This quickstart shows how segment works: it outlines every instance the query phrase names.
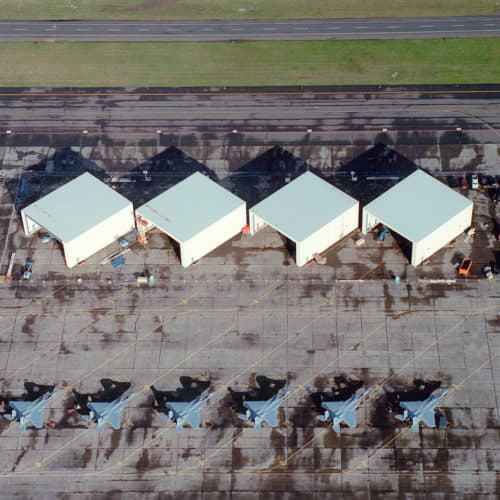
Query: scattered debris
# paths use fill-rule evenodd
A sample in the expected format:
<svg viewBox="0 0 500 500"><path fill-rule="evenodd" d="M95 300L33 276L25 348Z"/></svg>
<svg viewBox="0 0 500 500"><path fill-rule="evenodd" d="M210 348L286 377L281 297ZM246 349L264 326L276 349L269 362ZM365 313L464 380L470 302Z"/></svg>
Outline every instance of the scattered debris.
<svg viewBox="0 0 500 500"><path fill-rule="evenodd" d="M326 256L324 256L318 253L314 253L313 256L314 261L318 264L320 265L324 265L327 263L327 259Z"/></svg>
<svg viewBox="0 0 500 500"><path fill-rule="evenodd" d="M40 241L44 244L46 244L50 242L54 238L49 234L45 234L45 233L40 235Z"/></svg>
<svg viewBox="0 0 500 500"><path fill-rule="evenodd" d="M28 258L26 260L25 267L23 273L23 279L25 280L29 280L31 277L32 273L32 269L35 262L32 259Z"/></svg>
<svg viewBox="0 0 500 500"><path fill-rule="evenodd" d="M470 271L472 267L472 259L467 257L462 260L462 261L459 268L458 269L458 273L461 275L465 276L469 275Z"/></svg>

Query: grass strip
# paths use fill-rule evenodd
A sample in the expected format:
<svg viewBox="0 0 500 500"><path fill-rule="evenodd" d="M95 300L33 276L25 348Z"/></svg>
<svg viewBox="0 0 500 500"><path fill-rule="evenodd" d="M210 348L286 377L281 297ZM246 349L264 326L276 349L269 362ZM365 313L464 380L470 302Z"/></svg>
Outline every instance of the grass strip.
<svg viewBox="0 0 500 500"><path fill-rule="evenodd" d="M500 38L468 38L464 39L424 39L412 40L272 42L160 43L0 43L0 86L75 86L90 87L113 86L248 86L372 84L431 84L500 83Z"/></svg>
<svg viewBox="0 0 500 500"><path fill-rule="evenodd" d="M386 17L458 16L471 15L488 15L500 12L500 8L496 0L264 0L0 0L0 19L7 19L130 19L270 19L327 18Z"/></svg>

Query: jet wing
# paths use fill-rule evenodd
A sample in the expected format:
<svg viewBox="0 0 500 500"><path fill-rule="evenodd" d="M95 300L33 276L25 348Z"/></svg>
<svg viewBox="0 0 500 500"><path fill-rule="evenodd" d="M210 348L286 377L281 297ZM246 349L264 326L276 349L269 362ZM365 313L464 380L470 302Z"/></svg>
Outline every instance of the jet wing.
<svg viewBox="0 0 500 500"><path fill-rule="evenodd" d="M327 410L332 414L337 414L343 407L345 403L346 402L340 401L336 401L334 402L322 402L321 405L323 409Z"/></svg>
<svg viewBox="0 0 500 500"><path fill-rule="evenodd" d="M174 413L174 417L181 416L182 416L186 409L189 404L190 403L182 402L167 402L166 404L167 408L171 409Z"/></svg>
<svg viewBox="0 0 500 500"><path fill-rule="evenodd" d="M43 428L43 417L42 413L43 409L39 408L32 412L32 413L29 417L29 419L35 427L39 429Z"/></svg>
<svg viewBox="0 0 500 500"><path fill-rule="evenodd" d="M272 427L277 427L278 425L277 409L272 409L270 410L269 410L262 416L265 421Z"/></svg>
<svg viewBox="0 0 500 500"><path fill-rule="evenodd" d="M95 413L96 417L100 417L110 408L111 404L112 403L93 402L89 402L88 404L87 402L87 407Z"/></svg>
<svg viewBox="0 0 500 500"><path fill-rule="evenodd" d="M25 415L30 411L33 406L33 402L19 401L13 401L9 402L10 409L11 408L17 411L18 417L22 416L20 415Z"/></svg>
<svg viewBox="0 0 500 500"><path fill-rule="evenodd" d="M420 417L423 422L428 426L431 427L435 427L435 416L434 409L431 409L424 411L422 415Z"/></svg>
<svg viewBox="0 0 500 500"><path fill-rule="evenodd" d="M343 413L342 415L342 419L344 423L348 425L348 427L353 428L355 428L357 424L356 415L355 409L350 409Z"/></svg>
<svg viewBox="0 0 500 500"><path fill-rule="evenodd" d="M196 429L199 428L200 424L200 418L199 411L195 409L194 409L190 412L189 412L185 418L185 422L187 422L191 427Z"/></svg>
<svg viewBox="0 0 500 500"><path fill-rule="evenodd" d="M120 409L116 409L111 412L111 413L107 418L107 420L113 429L118 430L121 428L121 416Z"/></svg>
<svg viewBox="0 0 500 500"><path fill-rule="evenodd" d="M244 407L248 409L252 412L256 414L258 414L262 410L264 406L268 402L264 401L244 401L243 403Z"/></svg>
<svg viewBox="0 0 500 500"><path fill-rule="evenodd" d="M421 410L421 409L425 403L425 402L421 401L417 401L415 402L400 402L400 406L404 409L409 410L407 411L411 414L409 415L414 415Z"/></svg>

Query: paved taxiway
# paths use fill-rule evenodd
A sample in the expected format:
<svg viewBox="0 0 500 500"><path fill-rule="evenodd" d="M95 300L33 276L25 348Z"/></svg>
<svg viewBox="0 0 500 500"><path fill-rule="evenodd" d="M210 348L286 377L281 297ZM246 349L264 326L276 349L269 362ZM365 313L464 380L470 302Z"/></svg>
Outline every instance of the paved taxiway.
<svg viewBox="0 0 500 500"><path fill-rule="evenodd" d="M243 40L308 40L331 39L375 39L408 38L492 36L500 36L500 16L479 16L473 17L390 18L381 19L302 20L190 21L0 21L0 41L45 41L49 40L66 41L220 41Z"/></svg>
<svg viewBox="0 0 500 500"><path fill-rule="evenodd" d="M328 135L331 141L343 134L373 132L431 133L435 131L478 130L489 137L489 142L498 142L500 126L500 88L489 86L464 88L444 87L430 89L364 88L338 91L326 90L266 92L257 90L235 92L219 90L191 92L150 90L54 91L5 90L0 95L0 140L19 135L79 135L85 130L89 134L126 135L131 133L153 135L159 131L166 135L203 134L252 134L256 139L275 134L309 134L311 138Z"/></svg>

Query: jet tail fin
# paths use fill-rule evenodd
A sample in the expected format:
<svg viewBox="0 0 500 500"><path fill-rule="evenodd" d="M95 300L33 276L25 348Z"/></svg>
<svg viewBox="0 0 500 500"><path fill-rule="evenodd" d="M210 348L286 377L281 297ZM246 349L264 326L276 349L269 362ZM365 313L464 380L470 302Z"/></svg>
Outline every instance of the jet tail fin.
<svg viewBox="0 0 500 500"><path fill-rule="evenodd" d="M336 417L334 417L333 422L333 428L338 434L340 431L340 425L341 419Z"/></svg>
<svg viewBox="0 0 500 500"><path fill-rule="evenodd" d="M418 419L414 417L412 420L412 426L411 428L413 432L419 432L419 419Z"/></svg>
<svg viewBox="0 0 500 500"><path fill-rule="evenodd" d="M27 429L27 424L28 422L26 418L22 416L21 415L20 422L20 430L21 432L25 432Z"/></svg>

